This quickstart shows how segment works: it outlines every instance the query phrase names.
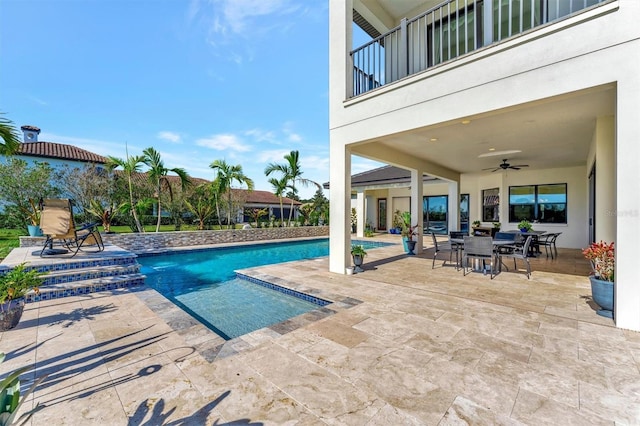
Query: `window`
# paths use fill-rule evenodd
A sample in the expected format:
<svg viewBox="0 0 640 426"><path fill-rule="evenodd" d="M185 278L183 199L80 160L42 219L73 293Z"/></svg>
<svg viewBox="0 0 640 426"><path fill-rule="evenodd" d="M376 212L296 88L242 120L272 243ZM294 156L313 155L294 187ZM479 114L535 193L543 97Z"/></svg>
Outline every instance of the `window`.
<svg viewBox="0 0 640 426"><path fill-rule="evenodd" d="M460 194L460 231L468 233L469 231L469 194Z"/></svg>
<svg viewBox="0 0 640 426"><path fill-rule="evenodd" d="M482 190L483 197L483 201L482 222L500 222L499 213L499 188L491 188L493 189Z"/></svg>
<svg viewBox="0 0 640 426"><path fill-rule="evenodd" d="M536 221L542 223L567 223L567 184L546 184L542 185L514 186L509 187L509 222L516 223L524 219L531 221Z"/></svg>
<svg viewBox="0 0 640 426"><path fill-rule="evenodd" d="M437 234L448 234L448 222L447 218L448 212L448 196L444 195L445 196L423 196L423 225L424 233L433 232Z"/></svg>

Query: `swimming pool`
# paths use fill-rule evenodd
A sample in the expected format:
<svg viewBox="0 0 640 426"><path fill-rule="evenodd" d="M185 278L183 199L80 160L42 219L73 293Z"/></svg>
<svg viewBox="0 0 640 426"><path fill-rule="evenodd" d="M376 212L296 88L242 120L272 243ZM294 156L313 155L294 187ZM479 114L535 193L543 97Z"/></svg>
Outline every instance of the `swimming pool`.
<svg viewBox="0 0 640 426"><path fill-rule="evenodd" d="M142 272L147 276L146 283L222 337L228 340L301 314L319 308L318 304L270 289L236 277L235 270L284 262L327 256L329 251L329 239L289 242L271 243L171 253L152 256L142 256L138 260L142 267ZM389 244L368 241L354 241L354 244L362 244L368 249Z"/></svg>

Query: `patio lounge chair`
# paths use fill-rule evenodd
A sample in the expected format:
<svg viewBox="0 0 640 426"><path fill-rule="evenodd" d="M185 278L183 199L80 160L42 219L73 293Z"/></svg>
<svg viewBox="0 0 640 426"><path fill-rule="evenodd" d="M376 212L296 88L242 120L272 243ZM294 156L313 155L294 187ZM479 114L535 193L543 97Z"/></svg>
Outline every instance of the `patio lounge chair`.
<svg viewBox="0 0 640 426"><path fill-rule="evenodd" d="M76 255L83 247L92 247L94 252L98 252L104 250L104 245L96 224L90 224L77 228L75 226L71 201L67 199L45 199L42 203L40 226L47 238L41 251L40 256L73 253L72 257ZM64 248L58 249L53 248L54 241L58 241Z"/></svg>

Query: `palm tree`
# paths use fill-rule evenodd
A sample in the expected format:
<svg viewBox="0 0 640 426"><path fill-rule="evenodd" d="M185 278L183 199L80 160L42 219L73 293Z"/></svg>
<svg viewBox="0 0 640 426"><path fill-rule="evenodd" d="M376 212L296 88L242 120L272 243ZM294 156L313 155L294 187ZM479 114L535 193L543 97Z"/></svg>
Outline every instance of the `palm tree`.
<svg viewBox="0 0 640 426"><path fill-rule="evenodd" d="M145 232L140 222L135 208L136 204L134 201L133 192L132 174L140 172L140 168L144 161L144 156L138 156L130 157L127 152L126 160L120 159L115 157L109 156L106 165L107 169L111 171L118 167L122 167L124 173L127 178L129 191L130 203L130 212L132 213L136 227L139 232Z"/></svg>
<svg viewBox="0 0 640 426"><path fill-rule="evenodd" d="M19 135L12 122L12 121L3 117L0 117L0 137L2 141L0 143L0 155L11 155L15 154L18 150L20 146L21 141Z"/></svg>
<svg viewBox="0 0 640 426"><path fill-rule="evenodd" d="M209 165L217 174L216 178L220 194L227 193L228 197L227 215L229 229L231 226L231 213L232 195L231 190L233 182L236 181L240 184L246 184L249 191L254 189L254 182L244 174L241 165L230 165L224 160L216 160Z"/></svg>
<svg viewBox="0 0 640 426"><path fill-rule="evenodd" d="M169 172L175 173L180 179L181 186L183 190L191 183L190 178L186 171L182 168L166 168L161 158L160 153L156 151L152 146L143 150L143 162L149 167L148 174L150 180L155 187L157 198L157 219L156 232L159 232L161 221L161 193L163 186L168 189L171 201L173 201L173 192L167 176Z"/></svg>
<svg viewBox="0 0 640 426"><path fill-rule="evenodd" d="M284 225L283 208L283 200L284 192L288 187L288 183L287 178L283 177L279 179L271 178L267 181L272 185L274 193L279 199L280 207L280 223L282 227Z"/></svg>
<svg viewBox="0 0 640 426"><path fill-rule="evenodd" d="M297 194L296 184L298 183L305 187L312 183L320 189L320 184L308 179L302 178L302 172L299 160L299 151L294 150L284 156L286 163L283 164L271 163L265 168L265 174L268 176L275 172L279 172L282 174L282 178L287 180L289 188L290 188L293 195ZM290 226L293 212L294 199L292 197L288 221L288 226Z"/></svg>

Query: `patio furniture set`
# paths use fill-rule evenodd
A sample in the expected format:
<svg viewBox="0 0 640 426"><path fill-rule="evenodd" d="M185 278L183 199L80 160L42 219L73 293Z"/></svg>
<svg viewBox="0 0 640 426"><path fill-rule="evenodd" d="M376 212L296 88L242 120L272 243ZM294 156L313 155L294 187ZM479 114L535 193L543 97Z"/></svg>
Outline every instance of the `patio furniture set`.
<svg viewBox="0 0 640 426"><path fill-rule="evenodd" d="M467 274L470 269L477 272L489 273L491 279L502 271L503 265L507 271L508 266L504 263L504 259L514 259L514 270L517 270L517 259L525 262L527 270L527 278L530 278L531 270L529 258L534 257L541 253L540 247L545 247L545 253L547 257L557 258L558 254L556 246L556 240L561 233L531 232L497 232L494 237L486 236L470 236L463 232L452 231L447 242L438 242L434 233L431 233L434 249L432 270L435 266L435 261L439 253L449 253L449 263L455 254L455 264L456 270L463 269L463 275ZM470 260L475 262L470 266Z"/></svg>

